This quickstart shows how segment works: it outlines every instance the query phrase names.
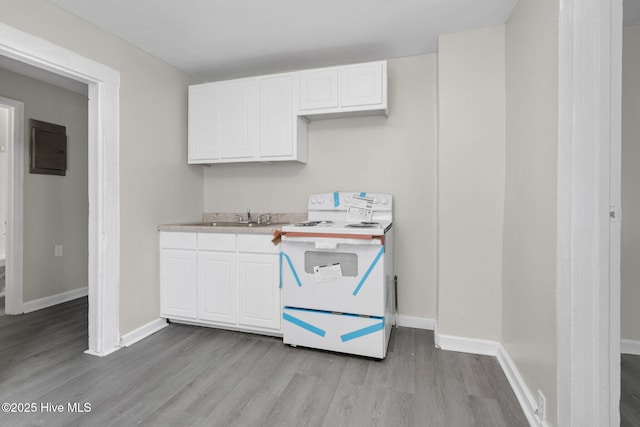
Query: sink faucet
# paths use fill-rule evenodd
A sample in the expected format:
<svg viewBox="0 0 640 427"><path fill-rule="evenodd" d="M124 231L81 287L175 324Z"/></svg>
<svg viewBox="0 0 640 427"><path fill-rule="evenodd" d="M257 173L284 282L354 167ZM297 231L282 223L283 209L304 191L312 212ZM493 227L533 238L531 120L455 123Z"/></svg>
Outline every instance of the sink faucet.
<svg viewBox="0 0 640 427"><path fill-rule="evenodd" d="M250 209L247 209L247 218L245 221L242 217L242 215L238 215L238 222L244 224L251 224L257 222L252 218L251 214Z"/></svg>
<svg viewBox="0 0 640 427"><path fill-rule="evenodd" d="M262 219L264 216L265 220L265 223L270 225L271 217L270 213L267 213L265 214L258 215L257 219L257 223L260 224L262 223Z"/></svg>

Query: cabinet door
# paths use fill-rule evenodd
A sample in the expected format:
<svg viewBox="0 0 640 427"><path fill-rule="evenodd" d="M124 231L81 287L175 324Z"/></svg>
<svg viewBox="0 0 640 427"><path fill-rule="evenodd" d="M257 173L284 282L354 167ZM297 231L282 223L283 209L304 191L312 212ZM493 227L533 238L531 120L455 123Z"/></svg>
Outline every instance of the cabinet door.
<svg viewBox="0 0 640 427"><path fill-rule="evenodd" d="M220 123L215 123L220 127L221 153L221 159L235 159L250 158L255 156L255 79L242 79L220 83L221 117Z"/></svg>
<svg viewBox="0 0 640 427"><path fill-rule="evenodd" d="M191 250L169 249L161 249L161 272L160 276L161 286L161 315L164 317L176 317L196 319L196 252Z"/></svg>
<svg viewBox="0 0 640 427"><path fill-rule="evenodd" d="M204 163L208 161L220 158L220 143L219 128L218 124L220 120L219 96L218 85L214 84L189 86L188 115L188 159L189 163Z"/></svg>
<svg viewBox="0 0 640 427"><path fill-rule="evenodd" d="M384 63L380 62L375 63L359 64L340 68L340 107L351 107L373 105L378 105L383 103L384 83L383 75Z"/></svg>
<svg viewBox="0 0 640 427"><path fill-rule="evenodd" d="M278 279L279 271L278 255L266 254L247 254L239 253L238 258L238 324L241 325L280 330L281 326L280 320L281 316L280 292Z"/></svg>
<svg viewBox="0 0 640 427"><path fill-rule="evenodd" d="M294 131L295 117L293 93L294 87L294 75L277 75L258 79L258 99L259 107L258 111L259 123L258 139L259 143L259 157L292 157L294 153Z"/></svg>
<svg viewBox="0 0 640 427"><path fill-rule="evenodd" d="M329 68L327 69L305 71L299 72L299 111L319 109L338 108L338 68Z"/></svg>
<svg viewBox="0 0 640 427"><path fill-rule="evenodd" d="M197 313L198 319L231 324L236 324L236 267L235 252L217 252L199 251L198 256L198 274L197 287L198 291Z"/></svg>

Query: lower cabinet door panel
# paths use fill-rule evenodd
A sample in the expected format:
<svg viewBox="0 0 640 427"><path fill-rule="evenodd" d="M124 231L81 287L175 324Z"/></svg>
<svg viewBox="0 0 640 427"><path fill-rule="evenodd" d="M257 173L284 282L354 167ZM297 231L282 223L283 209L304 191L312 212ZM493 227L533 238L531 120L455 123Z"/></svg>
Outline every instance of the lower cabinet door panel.
<svg viewBox="0 0 640 427"><path fill-rule="evenodd" d="M281 305L280 300L279 277L279 255L265 254L242 254L238 254L238 325L251 326L270 329L280 330Z"/></svg>
<svg viewBox="0 0 640 427"><path fill-rule="evenodd" d="M191 250L171 249L162 249L161 254L161 315L165 317L178 316L178 317L195 318L196 314L196 252Z"/></svg>
<svg viewBox="0 0 640 427"><path fill-rule="evenodd" d="M232 324L236 324L236 257L234 252L214 252L200 251L198 255L198 319Z"/></svg>

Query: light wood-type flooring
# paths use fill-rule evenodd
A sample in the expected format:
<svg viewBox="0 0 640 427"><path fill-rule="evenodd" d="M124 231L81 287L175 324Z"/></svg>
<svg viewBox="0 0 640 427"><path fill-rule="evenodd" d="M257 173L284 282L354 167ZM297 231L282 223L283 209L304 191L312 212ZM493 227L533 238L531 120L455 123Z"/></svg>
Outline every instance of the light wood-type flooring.
<svg viewBox="0 0 640 427"><path fill-rule="evenodd" d="M640 355L621 354L621 403L620 407L621 411L621 427L640 427Z"/></svg>
<svg viewBox="0 0 640 427"><path fill-rule="evenodd" d="M434 348L432 331L403 328L394 329L387 358L382 361L283 345L280 339L236 332L173 324L140 342L102 358L83 354L87 344L87 299L83 298L26 315L0 317L0 401L31 406L35 413L0 413L0 426L245 426L433 426L464 427L468 426L515 427L528 425L517 400L495 358L444 351ZM84 409L83 413L69 411L68 404Z"/></svg>

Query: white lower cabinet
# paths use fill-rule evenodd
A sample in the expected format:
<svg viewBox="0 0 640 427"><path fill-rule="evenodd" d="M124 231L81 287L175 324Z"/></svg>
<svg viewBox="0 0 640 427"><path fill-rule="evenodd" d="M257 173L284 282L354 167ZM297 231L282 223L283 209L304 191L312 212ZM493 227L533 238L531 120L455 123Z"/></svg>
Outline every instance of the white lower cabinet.
<svg viewBox="0 0 640 427"><path fill-rule="evenodd" d="M168 317L174 316L179 317L196 318L196 252L192 250L174 249L167 248L161 251L161 308L162 314Z"/></svg>
<svg viewBox="0 0 640 427"><path fill-rule="evenodd" d="M202 251L198 252L197 261L198 274L197 287L197 315L198 319L235 325L237 319L236 296L236 253Z"/></svg>
<svg viewBox="0 0 640 427"><path fill-rule="evenodd" d="M279 277L279 268L278 255L252 253L248 254L240 253L238 257L238 323L242 325L271 329L280 330L281 307L280 302Z"/></svg>
<svg viewBox="0 0 640 427"><path fill-rule="evenodd" d="M281 305L279 283L279 249L272 244L270 235L237 235L210 233L161 232L160 241L161 279L161 316L172 320L274 335L281 335Z"/></svg>

